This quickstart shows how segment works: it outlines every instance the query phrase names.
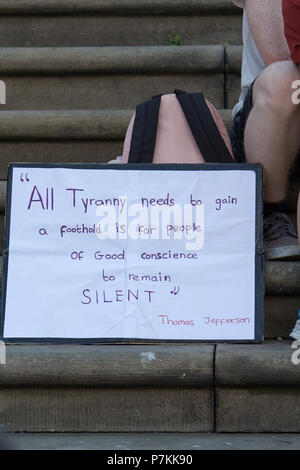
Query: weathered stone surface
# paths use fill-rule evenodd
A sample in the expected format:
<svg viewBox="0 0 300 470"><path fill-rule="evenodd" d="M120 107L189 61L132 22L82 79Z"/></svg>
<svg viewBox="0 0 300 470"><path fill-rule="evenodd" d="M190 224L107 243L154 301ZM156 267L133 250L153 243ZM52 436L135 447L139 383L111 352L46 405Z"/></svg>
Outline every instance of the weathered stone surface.
<svg viewBox="0 0 300 470"><path fill-rule="evenodd" d="M112 11L110 16L104 15L98 12L93 13L61 15L23 16L0 16L0 46L5 47L25 47L90 46L138 46L151 45L156 46L169 44L169 37L180 36L181 45L191 45L241 44L241 19L239 15L232 14L204 15L199 12L179 16L176 12L170 11L163 14L154 14L145 16L145 12L131 16L118 16Z"/></svg>
<svg viewBox="0 0 300 470"><path fill-rule="evenodd" d="M266 295L299 295L300 291L300 261L273 261L266 264Z"/></svg>
<svg viewBox="0 0 300 470"><path fill-rule="evenodd" d="M174 12L182 14L199 12L204 13L210 12L219 13L219 12L226 13L228 12L233 13L240 14L241 10L232 4L232 0L189 0L189 2L182 0L126 0L125 2L121 0L110 0L108 3L107 0L86 0L83 2L80 0L47 0L47 3L43 3L38 0L0 0L0 14L32 14L66 13L95 12L114 14L140 14L141 10L149 14L166 13Z"/></svg>
<svg viewBox="0 0 300 470"><path fill-rule="evenodd" d="M7 346L7 364L0 367L0 402L1 420L7 431L41 431L90 432L171 431L184 432L213 430L213 361L214 347L209 345L168 345L128 346L124 345L74 346L27 346Z"/></svg>
<svg viewBox="0 0 300 470"><path fill-rule="evenodd" d="M1 117L0 140L57 140L96 140L111 141L124 139L127 127L134 113L134 109L130 110L85 110L55 111L51 110L47 111L1 111Z"/></svg>
<svg viewBox="0 0 300 470"><path fill-rule="evenodd" d="M117 110L72 110L66 111L62 110L12 111L1 111L0 141L14 140L88 140L97 139L106 141L124 139L128 125L135 111L129 109ZM230 127L232 119L230 110L219 110L220 113L226 125Z"/></svg>
<svg viewBox="0 0 300 470"><path fill-rule="evenodd" d="M265 331L264 335L266 339L275 339L279 337L284 338L288 338L295 324L297 318L298 310L300 307L300 292L298 295L288 296L282 295L266 296L265 301Z"/></svg>
<svg viewBox="0 0 300 470"><path fill-rule="evenodd" d="M183 388L131 387L122 388L100 387L65 387L58 388L36 387L0 388L0 402L1 422L6 431L15 432L149 432L212 432L214 415L213 410L213 391L205 388L201 389L190 387Z"/></svg>
<svg viewBox="0 0 300 470"><path fill-rule="evenodd" d="M185 45L179 47L169 46L95 47L28 47L0 48L0 73L4 74L72 74L97 73L112 74L163 73L167 74L178 73L222 72L224 64L224 54L223 47L219 45Z"/></svg>

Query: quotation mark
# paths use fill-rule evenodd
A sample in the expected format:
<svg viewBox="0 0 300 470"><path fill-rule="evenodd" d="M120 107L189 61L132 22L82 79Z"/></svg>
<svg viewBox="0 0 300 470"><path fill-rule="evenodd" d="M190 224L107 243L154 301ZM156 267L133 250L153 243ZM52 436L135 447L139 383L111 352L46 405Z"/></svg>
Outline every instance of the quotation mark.
<svg viewBox="0 0 300 470"><path fill-rule="evenodd" d="M174 295L177 295L179 293L180 289L179 287L176 288L175 286L174 288L170 293Z"/></svg>
<svg viewBox="0 0 300 470"><path fill-rule="evenodd" d="M30 181L28 177L28 173L25 174L25 180L23 176L24 174L22 173L20 177L20 181L23 182L25 181L28 182Z"/></svg>

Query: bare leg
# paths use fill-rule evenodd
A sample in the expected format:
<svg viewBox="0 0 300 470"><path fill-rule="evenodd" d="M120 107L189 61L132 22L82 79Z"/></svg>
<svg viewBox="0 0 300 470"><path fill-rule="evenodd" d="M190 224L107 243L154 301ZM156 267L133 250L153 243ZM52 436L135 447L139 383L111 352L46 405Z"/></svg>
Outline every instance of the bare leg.
<svg viewBox="0 0 300 470"><path fill-rule="evenodd" d="M244 143L247 162L252 163L260 163L264 166L265 196L265 202L278 202L284 199L286 192L289 171L300 147L300 105L292 103L292 93L296 90L292 89L292 82L300 79L299 69L290 61L275 62L265 69L255 82L253 92L253 108L250 114L246 125Z"/></svg>

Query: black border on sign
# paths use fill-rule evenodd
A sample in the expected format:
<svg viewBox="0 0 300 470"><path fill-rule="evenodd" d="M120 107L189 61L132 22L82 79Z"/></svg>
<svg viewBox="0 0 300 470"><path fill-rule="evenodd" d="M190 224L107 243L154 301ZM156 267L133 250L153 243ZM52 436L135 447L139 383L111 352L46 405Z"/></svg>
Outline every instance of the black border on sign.
<svg viewBox="0 0 300 470"><path fill-rule="evenodd" d="M261 343L264 339L264 308L265 286L265 263L263 233L263 167L258 164L241 164L237 163L223 164L145 164L126 164L74 163L70 164L58 163L11 163L8 168L8 173L6 207L6 218L5 237L3 255L3 269L0 308L0 338L6 343L21 344L25 343L36 344L83 344L87 345L96 344L144 344L179 343L207 343L211 344L226 343ZM5 318L6 295L9 252L10 229L13 168L58 168L83 169L120 170L125 171L130 170L175 171L232 171L236 170L243 171L253 171L256 175L256 231L255 254L255 338L247 340L186 340L119 338L9 338L3 338Z"/></svg>

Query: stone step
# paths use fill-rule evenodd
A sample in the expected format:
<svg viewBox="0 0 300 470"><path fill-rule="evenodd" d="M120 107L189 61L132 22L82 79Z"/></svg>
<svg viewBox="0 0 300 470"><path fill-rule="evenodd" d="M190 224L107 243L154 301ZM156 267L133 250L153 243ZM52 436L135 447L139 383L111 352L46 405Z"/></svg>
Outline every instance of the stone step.
<svg viewBox="0 0 300 470"><path fill-rule="evenodd" d="M134 109L127 109L105 110L94 109L92 110L34 110L22 111L18 110L10 111L1 111L0 142L0 148L3 141L40 141L93 140L116 140L120 141L124 139L128 125L135 111ZM227 110L221 110L221 114L226 120L226 124L230 125L231 118Z"/></svg>
<svg viewBox="0 0 300 470"><path fill-rule="evenodd" d="M7 167L10 162L21 162L25 161L38 162L106 162L121 154L126 130L134 111L133 109L98 110L73 110L1 111L0 142L1 161L0 166L0 179L5 179L7 175ZM289 211L295 211L298 195L298 189L297 180L299 180L300 172L298 167L296 180L290 185L288 197L289 205ZM231 109L219 110L228 130L231 128L232 122Z"/></svg>
<svg viewBox="0 0 300 470"><path fill-rule="evenodd" d="M0 2L0 45L12 47L29 46L105 46L146 45L168 45L170 37L179 36L182 44L241 44L241 10L235 7L230 0L225 1L209 0L199 2L182 0L178 1L162 0L151 2L147 0L137 1L128 0L124 2L119 0L108 1L51 1L46 4L35 1L24 1L12 0L8 2Z"/></svg>
<svg viewBox="0 0 300 470"><path fill-rule="evenodd" d="M114 430L118 432L151 431L176 431L189 432L198 430L213 431L213 357L214 347L210 345L188 345L181 348L172 345L142 346L133 345L77 346L7 346L6 365L0 367L0 399L1 419L6 431L25 431L29 432L52 431L64 432L68 430L72 432L109 432Z"/></svg>
<svg viewBox="0 0 300 470"><path fill-rule="evenodd" d="M6 349L6 365L0 365L0 398L1 420L5 430L12 432L216 432L299 432L300 393L300 379L299 366L291 361L297 359L297 352L290 341L265 341L265 344L164 344L142 345L9 345Z"/></svg>
<svg viewBox="0 0 300 470"><path fill-rule="evenodd" d="M108 2L105 0L75 0L49 0L45 3L41 3L40 0L0 0L0 15L39 15L58 14L99 13L106 15L140 15L142 11L148 15L166 14L175 13L180 15L201 13L205 14L209 13L216 14L239 14L240 10L232 4L232 0L189 0L188 4L185 0L111 0Z"/></svg>
<svg viewBox="0 0 300 470"><path fill-rule="evenodd" d="M295 325L297 317L297 313L300 307L300 296L299 291L293 295L266 295L265 300L265 320L264 335L265 339L289 338L289 336Z"/></svg>
<svg viewBox="0 0 300 470"><path fill-rule="evenodd" d="M124 140L128 125L136 109L97 110L50 110L22 111L18 110L12 111L1 111L0 142L7 141L39 141L91 140ZM229 130L232 124L231 110L220 109L219 112L228 130Z"/></svg>
<svg viewBox="0 0 300 470"><path fill-rule="evenodd" d="M127 47L96 47L26 48L0 48L0 76L6 85L6 104L0 106L2 110L24 109L28 110L47 109L128 109L156 94L172 92L176 87L192 92L201 91L219 108L223 108L224 98L224 46L209 46L183 46L179 47L165 46Z"/></svg>
<svg viewBox="0 0 300 470"><path fill-rule="evenodd" d="M241 18L237 15L207 14L181 15L174 13L167 15L146 16L145 11L142 16L115 16L109 17L97 14L85 14L81 13L74 15L23 16L21 20L18 16L0 16L0 45L6 47L28 47L37 46L41 47L74 46L121 46L168 45L177 38L179 45L216 44L241 44Z"/></svg>

